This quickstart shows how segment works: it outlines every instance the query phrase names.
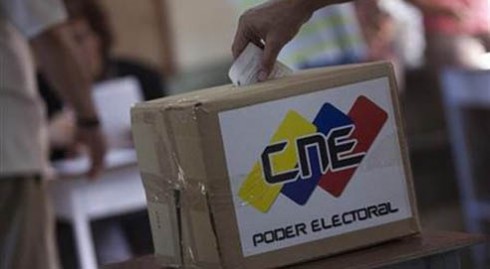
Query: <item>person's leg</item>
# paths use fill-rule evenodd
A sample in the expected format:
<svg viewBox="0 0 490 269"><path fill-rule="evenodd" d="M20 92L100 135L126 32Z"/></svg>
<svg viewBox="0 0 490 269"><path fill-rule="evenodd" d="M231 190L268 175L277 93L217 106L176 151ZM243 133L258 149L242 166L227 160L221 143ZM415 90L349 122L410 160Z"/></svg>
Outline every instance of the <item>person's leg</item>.
<svg viewBox="0 0 490 269"><path fill-rule="evenodd" d="M21 269L55 269L59 268L56 249L54 242L54 222L50 211L47 204L46 189L45 183L39 179L34 177L22 177L8 178L2 177L0 180L0 214L1 218L0 227L0 269L8 269L12 268Z"/></svg>

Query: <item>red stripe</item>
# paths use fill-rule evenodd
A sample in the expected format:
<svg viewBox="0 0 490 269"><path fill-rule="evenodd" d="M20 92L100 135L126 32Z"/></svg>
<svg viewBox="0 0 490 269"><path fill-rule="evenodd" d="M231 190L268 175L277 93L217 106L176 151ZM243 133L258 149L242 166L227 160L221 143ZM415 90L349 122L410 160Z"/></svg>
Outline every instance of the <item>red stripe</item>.
<svg viewBox="0 0 490 269"><path fill-rule="evenodd" d="M384 110L368 99L363 96L359 96L348 114L354 123L355 128L351 136L352 138L357 139L358 142L354 149L353 153L367 152L378 135L387 119L388 115ZM334 196L339 197L342 193L358 167L348 169L335 172L330 170L324 175L322 177L319 183L319 186Z"/></svg>

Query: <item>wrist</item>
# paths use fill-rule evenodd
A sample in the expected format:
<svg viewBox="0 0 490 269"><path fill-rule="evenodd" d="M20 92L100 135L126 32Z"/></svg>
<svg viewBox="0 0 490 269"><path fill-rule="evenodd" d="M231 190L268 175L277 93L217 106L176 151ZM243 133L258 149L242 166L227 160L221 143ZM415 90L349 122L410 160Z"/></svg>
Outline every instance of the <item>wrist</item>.
<svg viewBox="0 0 490 269"><path fill-rule="evenodd" d="M300 14L300 15L302 19L303 23L305 23L310 19L312 15L319 7L317 7L316 1L306 0L290 0L292 7L292 8L296 14Z"/></svg>

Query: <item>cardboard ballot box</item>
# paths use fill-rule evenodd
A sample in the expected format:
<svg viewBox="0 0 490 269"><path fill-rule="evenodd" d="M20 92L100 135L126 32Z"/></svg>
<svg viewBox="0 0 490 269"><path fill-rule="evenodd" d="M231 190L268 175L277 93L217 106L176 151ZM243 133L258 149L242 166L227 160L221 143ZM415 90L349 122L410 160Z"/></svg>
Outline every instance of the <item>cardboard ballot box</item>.
<svg viewBox="0 0 490 269"><path fill-rule="evenodd" d="M138 104L131 111L134 137L140 169L146 192L155 248L163 264L194 266L208 268L269 268L297 263L371 245L385 241L418 233L419 227L406 144L403 132L393 70L388 63L372 63L306 71L287 77L243 87L223 86Z"/></svg>

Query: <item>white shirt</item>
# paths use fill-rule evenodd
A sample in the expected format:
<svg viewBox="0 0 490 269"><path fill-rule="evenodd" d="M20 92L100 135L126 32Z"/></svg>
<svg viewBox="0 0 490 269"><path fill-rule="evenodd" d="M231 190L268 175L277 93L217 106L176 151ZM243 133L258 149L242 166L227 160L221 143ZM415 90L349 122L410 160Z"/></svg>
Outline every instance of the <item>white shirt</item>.
<svg viewBox="0 0 490 269"><path fill-rule="evenodd" d="M28 40L40 34L51 26L63 22L66 18L66 12L60 0L0 0L0 176L34 173L42 173L47 166L47 144L46 127L43 103L38 93L33 60L29 49Z"/></svg>

